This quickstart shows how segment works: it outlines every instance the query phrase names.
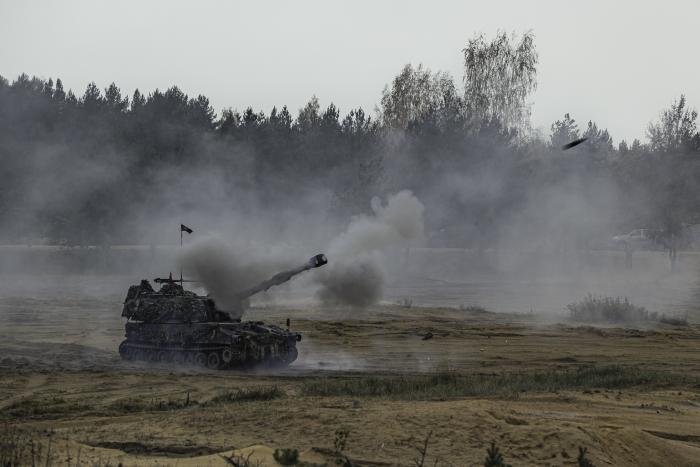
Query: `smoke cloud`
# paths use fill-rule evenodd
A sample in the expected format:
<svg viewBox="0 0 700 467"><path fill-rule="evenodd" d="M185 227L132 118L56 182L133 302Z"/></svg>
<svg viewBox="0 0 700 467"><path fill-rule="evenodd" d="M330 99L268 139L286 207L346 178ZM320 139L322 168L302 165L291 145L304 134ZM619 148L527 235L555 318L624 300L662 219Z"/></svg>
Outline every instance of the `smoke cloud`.
<svg viewBox="0 0 700 467"><path fill-rule="evenodd" d="M354 217L344 232L332 239L326 251L329 257L329 264L314 274L311 279L321 285L316 295L325 304L365 307L378 302L382 297L385 278L385 253L389 248L407 245L424 238L423 205L410 191L405 190L389 197L385 206L378 197L372 200L372 214ZM221 309L228 311L235 318L240 318L248 304L246 300L241 302L239 293L266 279L276 272L299 264L300 258L287 244L257 245L250 241L228 240L220 235L208 235L197 240L186 249L180 260L186 275L199 280Z"/></svg>
<svg viewBox="0 0 700 467"><path fill-rule="evenodd" d="M357 307L365 307L373 304L381 300L384 281L384 274L381 264L381 257L376 253L363 254L355 258L350 258L342 260L337 264L330 265L329 270L325 273L321 273L319 279L321 286L318 292L318 296L325 304L346 305Z"/></svg>
<svg viewBox="0 0 700 467"><path fill-rule="evenodd" d="M398 247L424 238L423 212L425 207L410 191L404 190L388 198L385 207L377 197L372 200L373 215L354 217L346 230L332 241L328 249L329 265L317 276L321 287L317 295L325 304L346 305L357 307L364 307L378 302L382 297L385 278L385 271L382 265L384 258L382 252L390 247Z"/></svg>
<svg viewBox="0 0 700 467"><path fill-rule="evenodd" d="M247 300L241 301L239 293L266 279L276 271L290 266L291 262L281 250L269 249L265 252L255 246L241 242L229 241L217 235L209 235L195 242L185 250L180 261L186 275L196 278L204 287L216 302L218 308L229 312L233 319L240 319L248 304Z"/></svg>

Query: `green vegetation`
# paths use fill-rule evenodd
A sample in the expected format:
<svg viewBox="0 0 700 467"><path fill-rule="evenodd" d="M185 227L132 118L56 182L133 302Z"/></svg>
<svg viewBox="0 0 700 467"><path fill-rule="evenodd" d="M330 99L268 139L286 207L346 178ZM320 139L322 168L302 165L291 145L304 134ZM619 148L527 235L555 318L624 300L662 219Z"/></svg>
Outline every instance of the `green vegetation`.
<svg viewBox="0 0 700 467"><path fill-rule="evenodd" d="M579 447L579 453L577 459L577 463L578 467L595 467L595 466L586 456L587 452L587 448L583 447Z"/></svg>
<svg viewBox="0 0 700 467"><path fill-rule="evenodd" d="M687 377L668 373L648 370L638 367L607 366L603 367L588 367L571 370L516 372L493 374L461 374L449 371L422 375L372 376L320 378L304 382L302 386L302 394L309 396L323 396L373 397L406 400L443 400L460 397L481 396L512 397L524 392L542 392L589 388L616 389L642 385L663 385L680 384L691 382Z"/></svg>
<svg viewBox="0 0 700 467"><path fill-rule="evenodd" d="M285 466L292 465L296 465L298 462L299 453L297 449L288 449L275 449L273 456L276 462L280 464Z"/></svg>
<svg viewBox="0 0 700 467"><path fill-rule="evenodd" d="M56 465L67 465L60 460L52 441L53 431L44 429L40 435L29 430L6 424L0 432L0 467L44 466L48 467ZM80 465L80 450L78 452L75 466ZM93 467L103 467L102 463L92 463Z"/></svg>
<svg viewBox="0 0 700 467"><path fill-rule="evenodd" d="M634 305L626 298L615 297L617 298L595 296L589 293L583 300L569 304L567 307L570 313L571 320L576 322L594 324L639 325L654 323L659 323L684 327L689 325L687 319L669 316L648 311L643 307Z"/></svg>
<svg viewBox="0 0 700 467"><path fill-rule="evenodd" d="M468 305L460 304L459 309L461 311L472 313L488 313L488 311L484 308L480 306L476 305Z"/></svg>
<svg viewBox="0 0 700 467"><path fill-rule="evenodd" d="M345 429L338 429L335 431L334 444L334 448L337 453L341 453L345 450L349 433L349 430Z"/></svg>
<svg viewBox="0 0 700 467"><path fill-rule="evenodd" d="M171 399L166 400L148 399L128 398L115 401L108 406L108 410L123 413L155 411L168 411L184 409L192 405L197 405L198 401L191 401L188 393L187 396L180 399L171 400Z"/></svg>
<svg viewBox="0 0 700 467"><path fill-rule="evenodd" d="M487 450L487 456L484 462L484 467L511 467L510 465L505 463L503 456L495 442L492 442L490 446Z"/></svg>
<svg viewBox="0 0 700 467"><path fill-rule="evenodd" d="M267 401L280 398L285 395L283 391L276 386L263 386L259 387L232 390L216 396L207 403L210 404L233 403L256 401Z"/></svg>
<svg viewBox="0 0 700 467"><path fill-rule="evenodd" d="M24 459L32 453L34 445L30 447L31 439L22 431L6 424L0 434L0 466L5 467L12 467L22 465Z"/></svg>
<svg viewBox="0 0 700 467"><path fill-rule="evenodd" d="M120 413L133 413L155 411L167 411L182 410L192 406L203 405L202 406L220 404L259 401L266 401L279 398L284 396L284 392L276 386L264 386L244 389L237 389L220 394L205 402L201 403L196 400L191 399L189 392L180 398L168 399L149 398L151 399L130 397L114 401L106 407L108 411ZM16 409L17 416L29 416L20 414L29 413L27 408L23 413ZM35 402L27 401L24 403L34 409Z"/></svg>
<svg viewBox="0 0 700 467"><path fill-rule="evenodd" d="M247 456L238 456L232 453L230 456L223 455L219 456L229 465L236 467L259 467L261 462L254 462L250 461L251 453Z"/></svg>
<svg viewBox="0 0 700 467"><path fill-rule="evenodd" d="M608 297L601 297L588 294L583 300L569 304L567 307L570 312L570 317L573 321L585 323L614 324L640 324L652 321L658 321L659 317L657 313L651 313L643 307L634 305L626 298L622 299L618 297L614 298Z"/></svg>
<svg viewBox="0 0 700 467"><path fill-rule="evenodd" d="M348 429L344 428L340 428L335 431L334 444L334 448L335 464L344 467L351 467L353 466L352 462L348 456L344 452L347 446L348 437L350 433Z"/></svg>
<svg viewBox="0 0 700 467"><path fill-rule="evenodd" d="M10 405L0 410L0 417L5 418L57 418L65 414L69 413L85 411L91 409L88 406L67 401L60 397L41 397L33 399L24 399Z"/></svg>

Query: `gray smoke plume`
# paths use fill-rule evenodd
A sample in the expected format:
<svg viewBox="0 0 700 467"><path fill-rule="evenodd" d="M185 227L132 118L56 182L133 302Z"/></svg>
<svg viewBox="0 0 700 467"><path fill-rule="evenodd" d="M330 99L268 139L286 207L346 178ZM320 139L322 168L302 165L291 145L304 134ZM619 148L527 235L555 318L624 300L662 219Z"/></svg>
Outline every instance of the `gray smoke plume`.
<svg viewBox="0 0 700 467"><path fill-rule="evenodd" d="M373 215L354 217L345 231L332 240L328 248L329 264L313 276L321 286L317 296L325 303L363 307L378 302L382 297L385 274L383 266L386 257L381 253L390 247L402 246L412 241L423 238L424 233L423 216L424 206L410 191L402 191L389 197L385 206L378 198L372 201ZM298 264L300 260L288 246L280 244L273 248L268 244L257 246L250 242L225 240L220 236L204 236L185 249L180 261L186 276L194 278L201 283L222 310L228 311L234 318L240 318L247 306L247 301L241 302L239 293L268 278L275 273Z"/></svg>
<svg viewBox="0 0 700 467"><path fill-rule="evenodd" d="M361 255L355 258L349 258L342 260L338 263L331 263L328 271L320 274L318 279L322 286L318 292L318 296L325 304L334 304L347 305L355 307L365 307L373 304L381 300L384 280L384 273L381 267L381 260L375 252Z"/></svg>
<svg viewBox="0 0 700 467"><path fill-rule="evenodd" d="M380 200L375 198L372 203L373 215L355 217L346 230L332 241L328 249L329 264L317 277L321 287L317 294L324 303L362 307L377 303L382 297L385 274L383 266L384 258L382 252L388 248L405 245L409 242L422 239L424 235L423 212L425 207L410 191L404 190L388 198L386 206L382 205Z"/></svg>
<svg viewBox="0 0 700 467"><path fill-rule="evenodd" d="M276 271L290 266L292 262L287 260L283 253L267 249L265 253L249 244L244 245L231 241L227 241L218 236L213 235L204 237L196 241L186 249L180 260L186 275L197 279L216 302L219 308L228 312L235 319L240 319L248 304L247 300L241 301L239 293L266 279Z"/></svg>

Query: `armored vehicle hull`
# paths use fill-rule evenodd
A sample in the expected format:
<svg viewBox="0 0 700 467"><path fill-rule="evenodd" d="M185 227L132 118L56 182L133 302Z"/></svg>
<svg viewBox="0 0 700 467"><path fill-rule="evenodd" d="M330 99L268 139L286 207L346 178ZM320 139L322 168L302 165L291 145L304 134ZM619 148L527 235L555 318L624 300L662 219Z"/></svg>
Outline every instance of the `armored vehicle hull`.
<svg viewBox="0 0 700 467"><path fill-rule="evenodd" d="M118 348L122 359L184 365L191 365L213 369L245 368L255 366L285 366L297 359L296 343L301 340L301 335L278 327L260 322L206 322L186 324L180 323L142 323L128 322L126 326L126 338Z"/></svg>

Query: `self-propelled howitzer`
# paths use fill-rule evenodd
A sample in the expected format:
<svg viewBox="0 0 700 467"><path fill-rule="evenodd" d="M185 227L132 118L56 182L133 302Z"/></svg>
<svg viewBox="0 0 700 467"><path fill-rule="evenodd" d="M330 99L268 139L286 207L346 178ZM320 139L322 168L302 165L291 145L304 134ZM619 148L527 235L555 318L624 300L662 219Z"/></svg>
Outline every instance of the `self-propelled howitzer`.
<svg viewBox="0 0 700 467"><path fill-rule="evenodd" d="M217 307L213 299L184 289L181 281L170 278L154 280L162 285L159 291L155 291L147 280L130 287L124 305L122 316L127 318L126 329L126 339L120 344L119 352L123 359L167 363L195 365L215 369L256 366L261 364L287 366L297 358L296 343L301 340L301 335L286 329L256 321L243 322ZM241 309L245 301L253 295L285 282L304 271L322 266L328 262L322 253L297 268L281 272L253 287L238 293Z"/></svg>

